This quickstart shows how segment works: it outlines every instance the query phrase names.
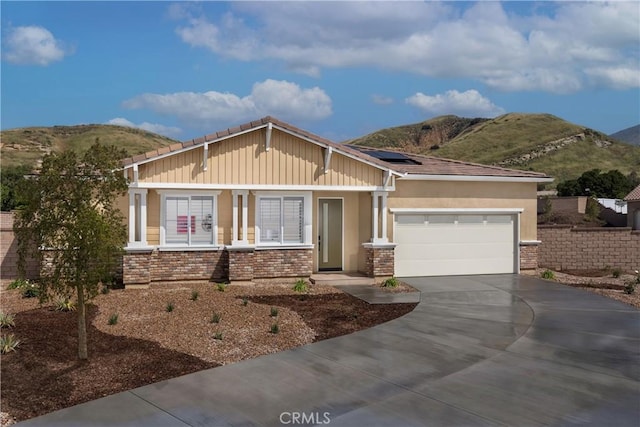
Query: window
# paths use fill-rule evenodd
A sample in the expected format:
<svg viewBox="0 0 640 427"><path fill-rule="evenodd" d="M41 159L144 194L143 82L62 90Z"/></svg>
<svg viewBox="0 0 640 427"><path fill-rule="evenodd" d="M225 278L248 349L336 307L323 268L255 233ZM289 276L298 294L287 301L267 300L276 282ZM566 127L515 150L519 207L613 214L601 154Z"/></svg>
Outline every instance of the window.
<svg viewBox="0 0 640 427"><path fill-rule="evenodd" d="M215 234L215 213L214 209L215 197L210 195L197 196L181 195L166 195L163 203L164 219L163 225L164 233L164 243L168 245L178 245L197 246L212 245L216 243Z"/></svg>
<svg viewBox="0 0 640 427"><path fill-rule="evenodd" d="M259 243L269 245L292 245L308 243L305 232L305 215L310 215L305 213L307 203L304 196L259 196L257 203L258 212L257 219L257 226L259 229Z"/></svg>

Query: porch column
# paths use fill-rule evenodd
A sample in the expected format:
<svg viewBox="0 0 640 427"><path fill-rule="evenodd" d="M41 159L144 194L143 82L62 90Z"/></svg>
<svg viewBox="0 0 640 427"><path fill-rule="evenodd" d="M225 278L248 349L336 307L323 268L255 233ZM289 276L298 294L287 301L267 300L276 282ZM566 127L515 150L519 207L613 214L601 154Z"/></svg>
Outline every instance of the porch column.
<svg viewBox="0 0 640 427"><path fill-rule="evenodd" d="M387 218L388 214L387 203L387 197L388 193L384 191L374 191L372 194L372 243L388 243L387 232Z"/></svg>
<svg viewBox="0 0 640 427"><path fill-rule="evenodd" d="M232 222L232 246L248 246L248 190L232 190L232 197L233 214ZM242 232L240 236L239 221L240 206L241 208L241 228Z"/></svg>
<svg viewBox="0 0 640 427"><path fill-rule="evenodd" d="M129 232L128 247L147 246L147 189L137 189L129 189L129 225L128 230Z"/></svg>

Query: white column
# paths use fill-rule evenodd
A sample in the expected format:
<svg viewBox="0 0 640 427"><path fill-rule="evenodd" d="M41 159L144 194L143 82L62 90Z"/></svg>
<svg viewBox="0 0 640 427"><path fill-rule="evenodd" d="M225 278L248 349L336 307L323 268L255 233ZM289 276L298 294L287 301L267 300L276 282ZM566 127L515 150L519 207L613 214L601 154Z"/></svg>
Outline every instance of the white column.
<svg viewBox="0 0 640 427"><path fill-rule="evenodd" d="M248 246L248 190L233 190L232 193L233 208L232 231L232 246ZM242 224L242 235L240 239L239 220L239 206L240 202L242 206L241 218Z"/></svg>
<svg viewBox="0 0 640 427"><path fill-rule="evenodd" d="M378 196L377 192L372 192L372 242L377 242L379 234L378 231L378 218L379 214L378 209Z"/></svg>
<svg viewBox="0 0 640 427"><path fill-rule="evenodd" d="M129 208L128 235L129 237L128 246L147 246L147 189L129 189ZM139 229L139 237L136 236L136 229ZM136 198L138 202L136 205Z"/></svg>
<svg viewBox="0 0 640 427"><path fill-rule="evenodd" d="M387 192L382 191L380 192L372 192L373 200L372 222L373 224L373 234L372 243L388 243L387 232ZM380 219L380 229L379 231L378 222Z"/></svg>

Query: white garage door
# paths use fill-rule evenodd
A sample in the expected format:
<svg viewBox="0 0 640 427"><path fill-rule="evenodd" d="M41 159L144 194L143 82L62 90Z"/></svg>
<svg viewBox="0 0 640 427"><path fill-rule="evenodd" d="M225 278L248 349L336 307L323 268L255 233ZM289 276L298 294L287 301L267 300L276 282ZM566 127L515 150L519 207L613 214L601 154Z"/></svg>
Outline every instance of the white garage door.
<svg viewBox="0 0 640 427"><path fill-rule="evenodd" d="M515 221L515 215L509 214L395 214L394 241L397 245L395 251L395 274L400 277L419 276L480 274L512 273L517 271Z"/></svg>

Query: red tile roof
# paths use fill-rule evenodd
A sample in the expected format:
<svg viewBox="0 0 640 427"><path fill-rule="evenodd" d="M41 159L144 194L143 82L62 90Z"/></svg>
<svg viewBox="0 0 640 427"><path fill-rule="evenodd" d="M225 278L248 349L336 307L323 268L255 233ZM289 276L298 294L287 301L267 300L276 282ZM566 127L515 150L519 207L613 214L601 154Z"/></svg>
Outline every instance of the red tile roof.
<svg viewBox="0 0 640 427"><path fill-rule="evenodd" d="M626 201L636 201L640 200L640 185L639 185L633 189L624 199Z"/></svg>
<svg viewBox="0 0 640 427"><path fill-rule="evenodd" d="M207 142L214 142L218 139L263 126L269 123L294 134L331 147L335 150L375 165L381 168L390 170L400 174L423 175L485 176L544 179L550 177L545 174L536 172L517 170L433 157L407 153L401 153L411 159L411 164L400 163L390 163L370 155L362 151L382 153L395 153L390 150L380 150L368 147L358 147L345 144L339 144L286 123L272 117L268 116L261 119L180 143L174 144L123 160L123 165L128 166L141 161L150 159L185 148L201 145Z"/></svg>

